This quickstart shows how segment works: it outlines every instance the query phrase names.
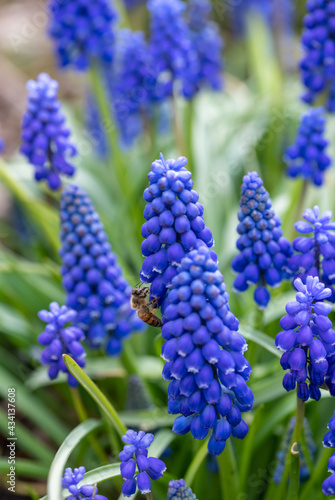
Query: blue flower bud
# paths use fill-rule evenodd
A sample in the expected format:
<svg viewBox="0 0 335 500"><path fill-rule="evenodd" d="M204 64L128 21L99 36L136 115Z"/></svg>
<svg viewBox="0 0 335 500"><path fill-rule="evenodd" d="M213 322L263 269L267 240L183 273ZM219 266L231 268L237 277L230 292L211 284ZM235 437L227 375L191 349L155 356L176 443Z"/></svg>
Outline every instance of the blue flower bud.
<svg viewBox="0 0 335 500"><path fill-rule="evenodd" d="M212 435L209 440L208 445L208 451L213 455L220 455L223 451L225 447L226 443L226 441L217 441L214 437L213 435Z"/></svg>

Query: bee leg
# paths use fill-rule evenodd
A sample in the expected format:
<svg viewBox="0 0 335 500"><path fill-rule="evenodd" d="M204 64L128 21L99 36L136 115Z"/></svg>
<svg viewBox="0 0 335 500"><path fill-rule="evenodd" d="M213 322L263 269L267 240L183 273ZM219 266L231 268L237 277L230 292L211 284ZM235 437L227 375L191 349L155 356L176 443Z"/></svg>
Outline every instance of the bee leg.
<svg viewBox="0 0 335 500"><path fill-rule="evenodd" d="M149 302L149 306L151 307L153 313L155 314L156 311L158 307L158 298L156 297L154 298Z"/></svg>

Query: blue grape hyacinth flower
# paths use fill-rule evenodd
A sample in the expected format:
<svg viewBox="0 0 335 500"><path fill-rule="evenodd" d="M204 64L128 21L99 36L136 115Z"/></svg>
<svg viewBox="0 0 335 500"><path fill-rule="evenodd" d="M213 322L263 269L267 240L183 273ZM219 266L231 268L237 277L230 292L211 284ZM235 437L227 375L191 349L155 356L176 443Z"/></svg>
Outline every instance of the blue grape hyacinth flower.
<svg viewBox="0 0 335 500"><path fill-rule="evenodd" d="M302 116L300 124L297 131L297 136L293 145L286 150L284 158L288 166L286 171L287 175L294 178L301 177L306 180L312 182L317 186L323 185L325 172L332 164L331 158L327 155L326 150L328 143L324 136L326 120L323 107L315 108L310 110Z"/></svg>
<svg viewBox="0 0 335 500"><path fill-rule="evenodd" d="M142 253L145 258L140 275L142 282L151 283L151 297L159 297L159 303L162 303L173 278L177 273L177 268L185 254L201 245L210 247L214 244L211 231L206 227L203 216L204 207L199 203L199 195L193 188L192 173L186 169L187 159L183 158L165 160L161 154L161 159L153 162L148 177L150 186L144 190L144 198L147 204L144 210L144 217L146 221L142 227L141 234L145 238L141 246Z"/></svg>
<svg viewBox="0 0 335 500"><path fill-rule="evenodd" d="M134 141L143 131L146 122L150 117L152 102L159 100L159 91L160 85L158 84L151 55L145 37L144 33L140 31L134 32L128 29L124 29L119 31L115 61L115 65L112 76L113 80L111 93L118 125L120 130L122 142L126 146L132 145Z"/></svg>
<svg viewBox="0 0 335 500"><path fill-rule="evenodd" d="M122 437L122 441L126 444L118 456L121 461L120 470L121 468L121 475L125 481L122 486L122 492L124 496L132 496L136 491L137 486L141 493L146 494L151 491L151 480L157 480L161 478L166 469L164 462L158 458L148 457L148 450L155 437L151 434L147 434L143 431L136 432L133 430L128 430L125 436ZM139 472L136 475L136 466Z"/></svg>
<svg viewBox="0 0 335 500"><path fill-rule="evenodd" d="M150 13L151 22L150 25L150 39L149 44L152 58L155 64L155 70L161 81L164 81L164 90L163 94L165 97L172 96L173 90L174 82L179 82L180 90L187 97L192 97L188 91L192 78L197 78L199 63L196 50L192 45L190 34L184 15L186 8L186 4L180 0L149 0L147 7Z"/></svg>
<svg viewBox="0 0 335 500"><path fill-rule="evenodd" d="M114 52L114 26L117 16L112 2L105 0L96 0L93 2L90 0L49 0L50 20L49 33L55 44L55 50L60 67L64 67L70 65L79 70L86 70L93 62L97 61L101 63L112 63Z"/></svg>
<svg viewBox="0 0 335 500"><path fill-rule="evenodd" d="M288 258L292 255L292 248L290 243L283 235L280 218L276 216L272 208L272 202L257 172L249 172L243 179L241 190L240 207L238 214L239 223L236 230L240 236L235 244L240 252L232 261L232 268L238 275L234 282L234 289L237 293L246 291L250 285L256 285L254 299L260 308L266 308L270 299L270 294L266 286L276 287L280 285L282 280L286 278L286 266Z"/></svg>
<svg viewBox="0 0 335 500"><path fill-rule="evenodd" d="M60 237L62 244L60 252L62 260L61 274L63 286L67 293L67 305L78 312L75 322L84 332L89 345L96 348L104 347L109 355L118 355L122 349L122 340L130 336L132 330L142 330L145 325L137 316L130 306L131 287L122 275L122 269L113 253L99 216L87 194L79 187L75 185L69 185L62 192L60 207L61 229Z"/></svg>
<svg viewBox="0 0 335 500"><path fill-rule="evenodd" d="M41 345L46 347L41 356L41 361L42 365L50 365L48 371L49 379L56 379L60 371L67 374L67 381L70 386L75 387L78 385L77 380L69 373L61 355L66 354L71 356L81 368L85 366L85 358L86 354L81 342L86 337L80 328L73 326L65 326L69 323L74 323L78 312L65 306L59 306L57 302L52 302L49 307L51 311L42 310L38 313L39 319L47 324L43 333L39 335L38 340Z"/></svg>
<svg viewBox="0 0 335 500"><path fill-rule="evenodd" d="M212 10L211 3L207 0L191 0L188 9L188 23L192 45L198 56L198 69L197 73L187 80L190 84L186 94L191 98L199 89L207 87L216 90L221 90L223 86L222 72L224 67L222 54L223 42L217 25L209 19Z"/></svg>
<svg viewBox="0 0 335 500"><path fill-rule="evenodd" d="M296 222L294 226L297 232L304 234L298 237L293 240L293 248L295 252L288 261L287 266L291 274L295 277L300 277L304 283L307 276L319 276L322 282L331 289L332 295L326 299L335 302L335 292L334 288L335 280L335 222L332 222L333 215L331 211L326 211L320 215L319 207L317 205L313 209L307 208L303 214L303 221Z"/></svg>
<svg viewBox="0 0 335 500"><path fill-rule="evenodd" d="M190 487L187 486L184 479L179 479L181 480L171 480L168 485L169 487L168 486L167 500L197 500L196 496L195 495L192 491Z"/></svg>
<svg viewBox="0 0 335 500"><path fill-rule="evenodd" d="M96 486L92 485L84 485L78 488L78 484L84 479L84 475L86 472L85 466L81 466L73 470L70 468L66 468L62 480L62 487L67 489L71 495L67 497L67 500L108 500L105 496L98 494L98 490Z"/></svg>
<svg viewBox="0 0 335 500"><path fill-rule="evenodd" d="M163 371L163 379L170 381L168 392L169 397L168 410L170 414L182 414L174 421L173 430L176 434L185 434L190 431L195 439L202 440L211 432L208 444L208 452L214 455L221 454L230 435L243 439L248 431L248 426L240 414L251 410L254 400L252 391L246 384L252 370L244 355L247 345L244 338L238 331L238 321L229 308L229 297L213 251L206 247L201 247L188 253L182 260L172 281L172 287L162 307L163 322L162 335L165 341L162 347L162 357L166 362Z"/></svg>
<svg viewBox="0 0 335 500"><path fill-rule="evenodd" d="M329 458L328 465L328 470L331 474L323 483L322 487L322 491L324 495L330 496L335 494L335 453ZM323 443L324 447L331 448L335 448L335 412L334 415L330 420L328 426L329 431L324 435Z"/></svg>
<svg viewBox="0 0 335 500"><path fill-rule="evenodd" d="M48 74L42 73L38 76L37 81L30 80L27 82L28 96L28 104L22 120L22 144L20 150L28 159L31 164L35 167L35 179L38 181L46 180L50 189L55 190L61 188L61 180L60 175L73 176L75 169L69 159L77 154L77 150L69 139L71 133L65 122L65 117L61 110L61 105L57 97L58 87L58 82L50 78Z"/></svg>
<svg viewBox="0 0 335 500"><path fill-rule="evenodd" d="M283 329L276 337L275 342L276 347L283 352L281 359L281 365L284 370L290 370L284 375L283 386L289 392L298 386L298 397L305 402L310 398L319 400L321 396L320 389L326 381L329 367L328 358L332 358L335 353L335 333L332 327L332 323L328 316L332 309L331 305L322 301L331 295L331 290L324 285L317 277L307 276L305 285L300 278L295 279L294 284L297 291L296 300L286 305L287 314L281 318L280 324Z"/></svg>
<svg viewBox="0 0 335 500"><path fill-rule="evenodd" d="M304 53L300 62L301 76L302 81L308 91L301 98L309 104L313 104L317 97L322 93L326 96L326 109L331 112L335 112L335 4L334 0L310 0L306 2L307 13L304 19L304 29L301 40Z"/></svg>

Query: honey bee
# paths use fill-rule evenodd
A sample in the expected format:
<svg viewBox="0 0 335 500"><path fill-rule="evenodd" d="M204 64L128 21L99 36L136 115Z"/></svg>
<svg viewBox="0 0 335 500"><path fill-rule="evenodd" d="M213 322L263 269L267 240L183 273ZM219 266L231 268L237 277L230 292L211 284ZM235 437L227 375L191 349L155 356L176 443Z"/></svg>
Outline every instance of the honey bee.
<svg viewBox="0 0 335 500"><path fill-rule="evenodd" d="M132 309L135 309L139 318L144 322L154 327L162 327L162 320L155 315L158 304L158 299L156 298L152 299L149 303L148 298L150 291L149 287L142 287L141 286L133 288L131 295L131 301L130 301Z"/></svg>

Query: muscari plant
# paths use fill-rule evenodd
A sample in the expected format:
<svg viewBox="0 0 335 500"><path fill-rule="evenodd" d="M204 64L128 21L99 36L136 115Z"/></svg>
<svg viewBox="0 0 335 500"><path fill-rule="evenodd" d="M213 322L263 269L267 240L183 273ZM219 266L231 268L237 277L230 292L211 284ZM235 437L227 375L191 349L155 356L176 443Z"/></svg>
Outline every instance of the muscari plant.
<svg viewBox="0 0 335 500"><path fill-rule="evenodd" d="M153 420L157 443L165 445L150 458L147 449L154 437L140 428L153 424L137 416L138 428L126 430L127 416L120 414L83 370L85 353L80 342L85 341L89 359L100 361L103 349L114 356L119 354L134 329L144 326L129 307L130 287L123 274L135 275L133 262L131 273L125 258L123 270L118 264L99 216L88 195L79 185L66 185L60 198L62 279L67 305L60 308L54 301L48 311L40 311L39 318L49 324L38 340L45 348L41 357L42 364L49 365L49 378L54 379L60 370L67 373L70 387L81 385L92 396L113 426L111 452L105 440L90 440L87 449L96 453L104 466L88 473L79 458L72 461L79 468L66 468L63 479L59 476L60 462L65 467L63 451L86 436L97 424L87 419L76 394L82 424L69 435L50 470L48 500L60 499L62 485L69 499L103 500L107 497L98 494L96 483L120 475L125 481L120 487L125 495L132 495L137 489L148 498L196 498L189 486L198 488L195 477L207 452L218 456L224 498L237 497L237 489L243 496L245 490L237 482L231 455L244 449L249 461L255 434L247 434L249 425L257 430L257 414L252 412L253 390L246 385L251 373L246 342L239 330L239 321L230 310L228 289L222 277L211 231L205 224L204 212L184 156L171 161L161 157L153 162L148 178L149 186L144 193L145 202L142 251L144 258L140 276L161 308L163 325L154 342L162 344L163 378L169 381L164 416L179 415L173 424L160 423L156 403L144 404ZM113 111L113 95L126 104L126 112L123 116L115 106L115 115L124 144L142 134L143 126L132 129L132 117L151 120L152 102L134 98L131 92L134 80L142 87L148 75L158 79L168 75L167 80L154 85L153 101L169 98L178 90L189 100L201 87L222 88L222 41L214 25L208 20L209 6L207 1L191 0L189 6L179 1L151 0L149 4L151 23L148 55L144 35L128 32L118 60L116 28L116 8L113 2L51 1L51 33L60 65L90 71L98 64L105 75L114 75L107 113ZM324 389L334 392L334 335L331 322L331 285L334 278L333 225L329 211L320 216L317 207L304 213L305 222L298 222L295 229L312 237L297 237L292 246L283 236L280 219L274 214L271 201L259 175L252 171L244 178L239 215L239 256L234 259L233 268L240 274L235 282L243 292L251 284L256 284L255 301L261 308L272 304L267 286L274 288L291 278L297 290L296 301L286 304L287 315L279 322L283 330L276 338L276 346L283 351L281 366L289 372L284 376L284 389L291 390L297 386L298 400L320 399ZM57 84L43 74L31 87L23 137L28 159L43 175L51 189L60 187L59 174L69 174L66 153L74 151L57 98ZM165 464L158 457L176 436L163 433L172 427L182 445L177 454L189 451L190 466L183 469L186 480L164 482ZM300 453L306 455L312 486L316 480L309 461L313 453L307 450L297 430L302 421L299 401L297 417L286 437L285 452L280 455L281 469L274 480L281 486L287 486L287 457L293 441L298 441ZM310 138L317 151L300 150L299 154L305 161L314 159L321 174L327 168L322 123L317 121L317 129ZM141 358L131 360L127 351L121 368L142 384ZM167 383L151 381L149 387L156 395L167 389ZM176 450L172 447L173 459L167 458L168 472L176 477ZM326 495L334 493L333 475L324 480L323 491ZM307 2L320 22L323 2ZM323 445L333 447L332 418ZM264 334L260 341L255 334L250 338L268 346L274 340ZM290 492L300 488L292 471L289 481ZM305 461L301 456L301 480L307 477ZM316 184L321 175L314 177L309 166L307 178ZM116 156L119 152L115 142L109 153ZM121 223L134 214L122 212ZM305 147L301 132L296 145ZM329 462L329 471L334 473L333 456ZM199 447L190 437L187 433L202 442ZM245 327L246 316L242 316L241 333ZM326 464L324 457L322 473L325 478ZM107 448L110 455L107 461L103 454ZM241 477L246 466L241 463Z"/></svg>

